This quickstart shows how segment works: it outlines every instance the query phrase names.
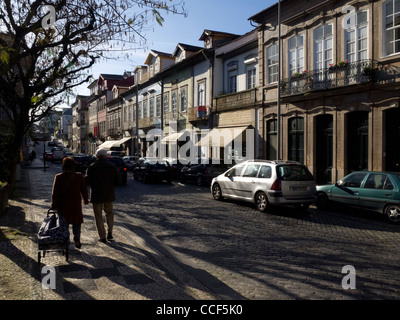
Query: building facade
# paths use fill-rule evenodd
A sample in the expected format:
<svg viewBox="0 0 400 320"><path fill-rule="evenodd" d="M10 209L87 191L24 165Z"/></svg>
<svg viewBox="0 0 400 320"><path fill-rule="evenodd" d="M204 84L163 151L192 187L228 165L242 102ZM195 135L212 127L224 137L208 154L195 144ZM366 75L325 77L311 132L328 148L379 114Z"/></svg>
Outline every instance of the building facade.
<svg viewBox="0 0 400 320"><path fill-rule="evenodd" d="M400 156L395 146L400 134L400 121L398 79L400 44L399 28L396 23L400 8L395 0L377 1L287 1L281 1L281 31L279 37L278 18L278 6L274 5L249 18L258 25L258 55L261 67L259 74L262 93L262 107L259 114L259 134L263 137L259 152L267 159L279 158L298 161L307 165L314 175L318 183L332 182L355 170L399 170ZM281 142L280 156L276 149L276 138L279 133ZM278 92L280 96L280 109L278 112ZM280 120L280 133L276 130ZM280 88L277 80L280 75Z"/></svg>

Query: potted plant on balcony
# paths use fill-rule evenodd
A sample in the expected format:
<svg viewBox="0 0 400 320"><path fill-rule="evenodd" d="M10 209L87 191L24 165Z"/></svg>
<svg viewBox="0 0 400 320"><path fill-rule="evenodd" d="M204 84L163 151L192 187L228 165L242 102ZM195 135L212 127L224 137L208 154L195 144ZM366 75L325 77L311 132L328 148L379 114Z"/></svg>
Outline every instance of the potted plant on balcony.
<svg viewBox="0 0 400 320"><path fill-rule="evenodd" d="M341 69L345 68L347 67L349 63L348 60L344 60L346 61L340 61L337 63L337 67Z"/></svg>
<svg viewBox="0 0 400 320"><path fill-rule="evenodd" d="M375 81L376 77L376 67L375 69L372 65L368 65L363 68L363 75L368 78L372 81Z"/></svg>
<svg viewBox="0 0 400 320"><path fill-rule="evenodd" d="M303 79L306 74L307 71L305 69L302 73L298 72L293 73L291 77L291 81L296 81L302 79Z"/></svg>
<svg viewBox="0 0 400 320"><path fill-rule="evenodd" d="M348 60L344 60L346 61L340 61L335 64L330 64L328 69L330 73L331 73L343 70L347 68L349 64Z"/></svg>

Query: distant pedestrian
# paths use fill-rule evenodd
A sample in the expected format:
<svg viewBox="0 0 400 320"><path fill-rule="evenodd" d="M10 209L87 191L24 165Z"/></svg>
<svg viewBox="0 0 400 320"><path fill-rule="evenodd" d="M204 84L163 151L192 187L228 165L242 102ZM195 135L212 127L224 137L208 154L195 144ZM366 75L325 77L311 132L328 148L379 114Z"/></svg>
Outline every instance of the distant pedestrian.
<svg viewBox="0 0 400 320"><path fill-rule="evenodd" d="M36 153L34 149L32 149L31 153L29 155L29 162L31 165L33 161L36 157Z"/></svg>
<svg viewBox="0 0 400 320"><path fill-rule="evenodd" d="M107 240L113 240L113 234L112 236L114 222L113 203L115 200L115 186L121 183L121 177L117 167L106 159L107 151L103 149L99 149L96 153L96 161L90 165L87 171L87 176L86 180L87 184L91 189L91 201L93 205L93 209L100 241L106 243L106 234L102 212L104 210L106 214L106 221L108 229Z"/></svg>
<svg viewBox="0 0 400 320"><path fill-rule="evenodd" d="M65 157L62 162L62 173L56 175L54 180L52 194L52 202L51 207L59 212L67 223L72 225L72 227L75 245L77 248L81 248L81 244L80 240L81 234L81 224L83 223L82 204L82 197L86 206L88 203L88 192L85 180L81 173L75 172L75 160L71 157Z"/></svg>

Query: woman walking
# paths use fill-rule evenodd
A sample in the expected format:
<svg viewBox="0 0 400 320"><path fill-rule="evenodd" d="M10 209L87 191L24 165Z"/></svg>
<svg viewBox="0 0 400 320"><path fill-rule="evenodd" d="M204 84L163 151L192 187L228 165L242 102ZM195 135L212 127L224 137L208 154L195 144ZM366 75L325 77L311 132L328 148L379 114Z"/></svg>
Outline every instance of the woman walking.
<svg viewBox="0 0 400 320"><path fill-rule="evenodd" d="M52 193L52 201L51 208L58 211L63 217L68 224L72 224L72 229L74 237L74 243L77 248L81 248L80 236L81 232L81 224L83 223L82 204L82 197L86 206L88 203L88 192L85 180L81 173L75 172L75 160L71 157L65 157L62 162L62 166L63 172L55 176Z"/></svg>

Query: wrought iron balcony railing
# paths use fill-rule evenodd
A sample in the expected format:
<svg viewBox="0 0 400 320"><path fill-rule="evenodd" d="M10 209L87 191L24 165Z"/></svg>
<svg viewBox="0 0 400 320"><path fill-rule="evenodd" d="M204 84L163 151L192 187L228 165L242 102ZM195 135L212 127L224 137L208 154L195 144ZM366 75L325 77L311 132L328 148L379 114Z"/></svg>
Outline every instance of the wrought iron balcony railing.
<svg viewBox="0 0 400 320"><path fill-rule="evenodd" d="M396 78L400 76L399 72L389 72L387 67L383 68L383 66L376 61L372 60L364 60L350 63L346 62L341 62L324 69L319 69L292 75L290 78L284 79L281 82L281 96L288 96L306 93L312 91L331 89L356 84L372 82L376 82L380 80L387 80Z"/></svg>

